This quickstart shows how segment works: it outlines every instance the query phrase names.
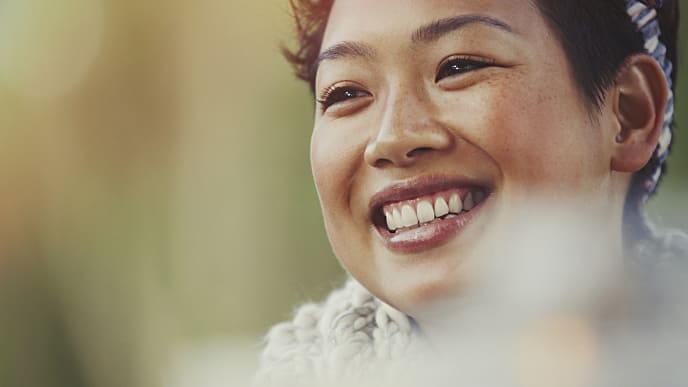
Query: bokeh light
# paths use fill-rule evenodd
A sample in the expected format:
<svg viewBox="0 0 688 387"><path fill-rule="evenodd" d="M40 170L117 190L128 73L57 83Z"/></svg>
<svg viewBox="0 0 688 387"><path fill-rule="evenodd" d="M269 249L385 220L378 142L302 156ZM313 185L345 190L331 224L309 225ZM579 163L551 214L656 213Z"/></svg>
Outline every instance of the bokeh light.
<svg viewBox="0 0 688 387"><path fill-rule="evenodd" d="M292 43L292 29L287 0L237 1L44 0L7 0L0 2L0 300L0 386L187 386L244 385L237 378L249 378L262 335L276 322L286 319L297 304L319 299L342 282L345 275L330 250L321 221L317 197L311 180L308 153L313 107L307 86L295 80L279 51L281 42ZM688 119L688 23L683 23L681 35L683 49L679 81L676 143L669 161L670 171L649 211L660 224L688 229L688 183L688 135L683 133ZM576 356L576 363L553 366L559 374L585 374L596 352L586 326L576 320L558 320L544 328L544 335L524 335L524 344L564 340ZM520 376L529 380L532 365L526 358Z"/></svg>

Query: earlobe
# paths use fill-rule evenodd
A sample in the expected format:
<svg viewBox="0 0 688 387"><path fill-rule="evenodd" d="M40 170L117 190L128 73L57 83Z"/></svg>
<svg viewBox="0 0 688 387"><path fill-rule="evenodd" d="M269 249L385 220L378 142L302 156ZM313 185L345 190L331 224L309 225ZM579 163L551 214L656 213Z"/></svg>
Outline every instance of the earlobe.
<svg viewBox="0 0 688 387"><path fill-rule="evenodd" d="M643 168L649 160L656 148L663 123L664 113L668 97L668 87L662 70L655 60L643 53L630 57L626 64L619 73L612 93L615 118L618 130L615 134L611 166L612 170L623 172L635 172Z"/></svg>

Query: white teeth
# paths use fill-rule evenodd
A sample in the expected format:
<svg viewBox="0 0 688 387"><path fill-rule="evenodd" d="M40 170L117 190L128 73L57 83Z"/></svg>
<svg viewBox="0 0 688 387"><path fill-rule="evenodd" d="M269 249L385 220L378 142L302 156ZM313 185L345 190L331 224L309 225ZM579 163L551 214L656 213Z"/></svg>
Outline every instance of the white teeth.
<svg viewBox="0 0 688 387"><path fill-rule="evenodd" d="M469 211L475 206L472 193L470 192L469 192L464 199L463 204L464 210Z"/></svg>
<svg viewBox="0 0 688 387"><path fill-rule="evenodd" d="M485 198L485 193L482 191L476 191L474 198L475 205L477 205L481 203Z"/></svg>
<svg viewBox="0 0 688 387"><path fill-rule="evenodd" d="M397 229L397 227L395 223L394 224L394 219L392 213L388 212L385 213L386 221L386 222L388 230L393 231Z"/></svg>
<svg viewBox="0 0 688 387"><path fill-rule="evenodd" d="M395 231L399 229L416 226L420 224L425 224L431 222L437 218L442 218L446 216L453 217L460 214L463 211L469 211L479 204L484 201L487 195L481 189L474 192L468 192L462 201L459 193L454 193L450 196L448 201L443 197L439 196L435 199L434 204L428 200L419 200L414 209L411 204L406 204L398 208L389 207L384 213L387 227L390 231Z"/></svg>
<svg viewBox="0 0 688 387"><path fill-rule="evenodd" d="M402 226L404 227L408 227L413 226L418 224L418 219L415 212L411 206L409 205L404 205L402 208L401 214L402 218Z"/></svg>
<svg viewBox="0 0 688 387"><path fill-rule="evenodd" d="M441 217L447 215L449 212L449 208L447 202L442 197L438 197L435 201L434 211L435 213L435 217Z"/></svg>
<svg viewBox="0 0 688 387"><path fill-rule="evenodd" d="M417 206L417 216L420 223L426 223L432 221L435 217L435 213L432 204L426 201L420 201Z"/></svg>
<svg viewBox="0 0 688 387"><path fill-rule="evenodd" d="M398 209L394 209L392 213L393 221L393 222L397 229L403 227L403 224L402 217Z"/></svg>
<svg viewBox="0 0 688 387"><path fill-rule="evenodd" d="M462 210L462 202L458 193L453 193L450 198L448 208L449 206L449 212L452 213L459 214Z"/></svg>

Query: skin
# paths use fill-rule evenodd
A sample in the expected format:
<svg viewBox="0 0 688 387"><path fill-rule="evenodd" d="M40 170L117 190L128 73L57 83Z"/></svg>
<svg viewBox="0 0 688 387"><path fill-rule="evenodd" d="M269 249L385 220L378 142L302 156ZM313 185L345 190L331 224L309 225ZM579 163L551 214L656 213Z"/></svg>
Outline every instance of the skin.
<svg viewBox="0 0 688 387"><path fill-rule="evenodd" d="M543 198L575 203L615 251L621 251L621 220L630 173L643 165L657 140L650 135L642 136L645 154L635 149L635 159L624 158L618 135L641 143L632 124L619 119L621 95L614 90L599 112L590 110L574 80L562 46L535 7L527 0L422 0L335 0L324 36L321 53L342 42L354 42L365 47L364 55L341 55L321 61L316 76L316 96L333 87L348 87L356 93L326 108L317 103L311 150L312 168L328 235L335 253L347 270L377 297L411 315L428 302L461 292L470 282L474 268L497 238L527 220L522 209L537 209ZM467 227L446 243L413 253L396 252L386 247L371 222L369 207L371 197L391 184L408 181L422 177L469 179L492 192L477 216ZM464 15L480 15L500 22L501 26L478 22L470 23L429 40L411 39L416 29L437 20ZM438 70L449 57L456 55L495 64L459 72L436 81ZM656 127L661 118L641 116L637 127ZM652 111L651 103L641 98L634 101ZM651 64L641 74L657 72ZM661 89L652 96L661 99Z"/></svg>

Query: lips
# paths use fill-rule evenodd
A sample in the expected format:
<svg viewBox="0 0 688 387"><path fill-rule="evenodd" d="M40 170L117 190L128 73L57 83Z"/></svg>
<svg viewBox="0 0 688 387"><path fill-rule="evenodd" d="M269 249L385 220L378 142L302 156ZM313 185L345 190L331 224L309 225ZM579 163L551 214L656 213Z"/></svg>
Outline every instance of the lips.
<svg viewBox="0 0 688 387"><path fill-rule="evenodd" d="M448 242L467 226L476 215L490 196L492 191L486 184L466 179L431 177L426 177L403 182L389 186L372 197L370 204L370 217L375 228L389 249L401 253L411 253L433 248Z"/></svg>

